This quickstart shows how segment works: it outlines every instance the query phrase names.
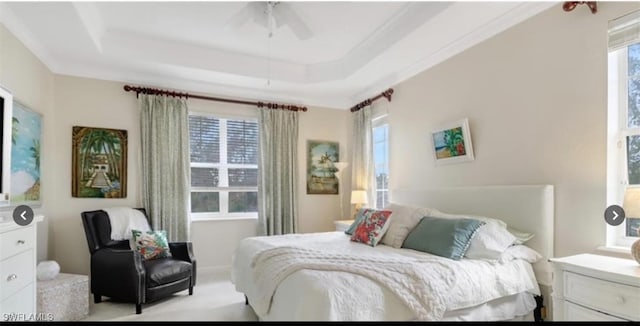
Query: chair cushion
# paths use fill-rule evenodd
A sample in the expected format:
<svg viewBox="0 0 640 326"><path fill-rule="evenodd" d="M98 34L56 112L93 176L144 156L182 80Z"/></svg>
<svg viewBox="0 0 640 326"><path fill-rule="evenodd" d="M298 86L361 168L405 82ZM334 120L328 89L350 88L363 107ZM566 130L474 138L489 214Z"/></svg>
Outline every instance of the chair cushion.
<svg viewBox="0 0 640 326"><path fill-rule="evenodd" d="M170 258L163 258L159 259L149 260L143 262L146 270L146 277L147 287L154 287L187 278L191 276L192 266L190 263Z"/></svg>

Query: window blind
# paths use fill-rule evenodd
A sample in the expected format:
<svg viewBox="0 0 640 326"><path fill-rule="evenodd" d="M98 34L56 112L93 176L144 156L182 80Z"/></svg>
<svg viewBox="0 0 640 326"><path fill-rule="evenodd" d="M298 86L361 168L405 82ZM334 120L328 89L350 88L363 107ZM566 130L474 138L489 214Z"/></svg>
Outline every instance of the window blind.
<svg viewBox="0 0 640 326"><path fill-rule="evenodd" d="M228 120L227 125L227 159L229 164L258 164L258 126L257 122L241 120Z"/></svg>
<svg viewBox="0 0 640 326"><path fill-rule="evenodd" d="M204 163L220 163L220 146L219 142L220 136L220 120L216 118L212 117L196 115L190 115L189 118L190 144L190 156L191 162Z"/></svg>

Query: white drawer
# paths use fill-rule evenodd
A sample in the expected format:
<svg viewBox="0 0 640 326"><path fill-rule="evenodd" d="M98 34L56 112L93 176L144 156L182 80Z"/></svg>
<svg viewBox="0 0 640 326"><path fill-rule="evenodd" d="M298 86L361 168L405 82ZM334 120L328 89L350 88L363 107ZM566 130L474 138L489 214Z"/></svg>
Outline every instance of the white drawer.
<svg viewBox="0 0 640 326"><path fill-rule="evenodd" d="M626 320L592 310L591 310L569 302L565 302L564 307L565 312L564 315L566 321L626 321Z"/></svg>
<svg viewBox="0 0 640 326"><path fill-rule="evenodd" d="M0 300L4 301L7 298L22 289L29 284L34 282L34 267L33 265L35 261L33 248L0 262Z"/></svg>
<svg viewBox="0 0 640 326"><path fill-rule="evenodd" d="M0 302L0 320L6 320L4 314L33 314L37 311L35 311L33 296L34 296L34 285L35 284L31 283L18 292Z"/></svg>
<svg viewBox="0 0 640 326"><path fill-rule="evenodd" d="M564 297L568 300L596 310L634 320L640 319L640 287L636 287L585 276L569 272L564 272Z"/></svg>
<svg viewBox="0 0 640 326"><path fill-rule="evenodd" d="M34 248L35 240L35 233L32 225L28 227L22 227L18 229L7 232L1 234L0 239L0 260L7 258L30 248Z"/></svg>

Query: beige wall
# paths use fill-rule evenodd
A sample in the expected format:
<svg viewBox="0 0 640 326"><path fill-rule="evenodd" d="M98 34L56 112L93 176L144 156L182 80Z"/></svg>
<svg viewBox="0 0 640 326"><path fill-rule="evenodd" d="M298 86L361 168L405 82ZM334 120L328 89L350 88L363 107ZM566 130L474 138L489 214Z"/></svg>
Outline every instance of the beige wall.
<svg viewBox="0 0 640 326"><path fill-rule="evenodd" d="M638 3L618 3L600 2L596 16L580 7L569 13L556 6L396 86L390 116L391 168L391 189L468 185L549 184L555 185L555 254L559 256L592 250L605 243L605 226L602 215L606 205L607 33L607 21L640 7ZM442 124L463 118L469 119L475 158L473 162L436 167L429 146L429 131Z"/></svg>
<svg viewBox="0 0 640 326"><path fill-rule="evenodd" d="M338 142L340 147L340 161L351 163L351 114L348 110L321 109L311 108L301 115L299 130L299 142L298 146L299 168L298 192L299 196L299 232L303 233L329 231L335 230L333 220L347 219L350 212L351 166L350 164L342 176L342 183L341 187L342 195L329 195L307 194L306 187L307 140L318 140ZM340 213L340 200L343 200L343 214Z"/></svg>

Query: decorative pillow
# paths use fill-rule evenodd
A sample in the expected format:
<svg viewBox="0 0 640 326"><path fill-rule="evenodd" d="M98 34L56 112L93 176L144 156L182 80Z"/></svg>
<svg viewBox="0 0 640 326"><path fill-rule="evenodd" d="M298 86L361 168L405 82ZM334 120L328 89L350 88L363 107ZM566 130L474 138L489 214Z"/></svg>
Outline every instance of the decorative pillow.
<svg viewBox="0 0 640 326"><path fill-rule="evenodd" d="M485 222L473 219L462 218L458 219L425 216L409 234L403 244L402 248L412 249L456 260L461 259L465 254L471 241L479 227L485 224Z"/></svg>
<svg viewBox="0 0 640 326"><path fill-rule="evenodd" d="M388 210L392 212L393 215L393 219L387 231L381 241L381 243L396 248L401 248L404 241L407 236L411 231L420 221L422 217L430 215L431 209L391 203L383 210Z"/></svg>
<svg viewBox="0 0 640 326"><path fill-rule="evenodd" d="M512 234L504 227L497 223L489 222L479 227L475 235L471 241L468 249L465 254L465 257L473 259L499 259L502 253L516 241L516 237Z"/></svg>
<svg viewBox="0 0 640 326"><path fill-rule="evenodd" d="M133 238L135 242L135 250L141 253L144 260L148 260L160 258L171 257L171 255L167 240L166 231L162 230L156 231L148 231L132 230Z"/></svg>
<svg viewBox="0 0 640 326"><path fill-rule="evenodd" d="M364 243L369 245L375 247L382 238L390 225L390 218L393 212L383 210L365 209L363 215L364 217L357 226L351 237L351 241Z"/></svg>
<svg viewBox="0 0 640 326"><path fill-rule="evenodd" d="M507 227L507 229L511 234L515 236L516 240L515 240L514 244L523 244L530 240L535 236L533 235L535 234L522 231L509 227Z"/></svg>
<svg viewBox="0 0 640 326"><path fill-rule="evenodd" d="M362 208L360 209L359 209L354 220L354 221L347 230L343 231L346 233L344 234L352 235L355 230L365 216L364 215L364 214L367 209L366 208Z"/></svg>

